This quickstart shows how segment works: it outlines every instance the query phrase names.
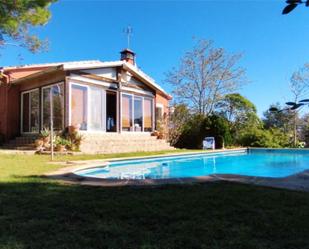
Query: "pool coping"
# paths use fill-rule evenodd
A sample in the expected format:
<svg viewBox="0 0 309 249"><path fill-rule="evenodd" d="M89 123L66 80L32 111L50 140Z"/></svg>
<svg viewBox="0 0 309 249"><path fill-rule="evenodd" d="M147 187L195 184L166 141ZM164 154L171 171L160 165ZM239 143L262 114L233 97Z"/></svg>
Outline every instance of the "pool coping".
<svg viewBox="0 0 309 249"><path fill-rule="evenodd" d="M74 173L74 172L85 169L101 166L107 166L111 162L131 160L160 158L186 155L205 154L212 154L237 151L244 151L249 148L238 148L236 149L230 149L210 151L200 152L192 152L178 153L159 155L138 157L120 158L84 161L73 166L61 168L59 170L42 175L51 179L55 179L70 184L76 184L92 186L112 187L127 186L153 186L169 184L187 184L225 181L271 187L302 191L309 191L309 170L308 170L284 177L279 178L267 177L261 177L241 175L231 174L214 174L205 176L182 178L158 179L106 179L91 177L80 176ZM260 149L275 150L271 148L257 148Z"/></svg>
<svg viewBox="0 0 309 249"><path fill-rule="evenodd" d="M200 151L188 152L171 153L161 154L146 156L126 157L116 158L98 159L86 160L71 161L63 162L50 162L53 164L64 165L64 167L52 172L46 173L45 176L49 176L65 174L72 173L81 170L85 169L89 169L100 166L106 166L110 163L115 162L128 161L132 161L142 159L152 159L166 157L183 156L187 155L188 156L192 155L192 156L200 154L214 154L226 152L230 152L247 151L249 148L235 148L231 149L224 149Z"/></svg>

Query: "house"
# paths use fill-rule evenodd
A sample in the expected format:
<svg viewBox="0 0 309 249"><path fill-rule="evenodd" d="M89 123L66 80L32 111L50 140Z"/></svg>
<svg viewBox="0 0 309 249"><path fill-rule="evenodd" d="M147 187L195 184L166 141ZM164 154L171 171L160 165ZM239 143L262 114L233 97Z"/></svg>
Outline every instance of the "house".
<svg viewBox="0 0 309 249"><path fill-rule="evenodd" d="M150 135L156 128L157 121L166 118L169 112L169 101L173 98L153 80L136 66L135 59L135 52L125 48L121 53L120 61L105 62L97 61L85 61L45 64L16 67L6 67L2 69L2 82L0 86L0 133L5 141L16 139L10 144L19 145L16 141L33 141L42 129L50 127L51 109L51 100L53 108L53 121L54 129L59 131L71 126L78 127L84 138L82 150L86 152L110 152L148 150L161 150L171 148L165 141L159 141Z"/></svg>

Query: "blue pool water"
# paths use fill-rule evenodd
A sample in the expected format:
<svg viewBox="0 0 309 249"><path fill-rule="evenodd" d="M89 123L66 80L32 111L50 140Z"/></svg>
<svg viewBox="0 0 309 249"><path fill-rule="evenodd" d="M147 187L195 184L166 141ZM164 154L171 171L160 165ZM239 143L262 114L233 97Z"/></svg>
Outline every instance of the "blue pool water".
<svg viewBox="0 0 309 249"><path fill-rule="evenodd" d="M252 176L271 177L284 177L301 172L309 168L309 151L301 150L256 150L242 150L235 152L231 152L204 154L175 156L146 159L119 161L111 162L108 167L99 167L75 172L77 175L91 177L110 179L158 179L179 178L205 176L213 174L232 174Z"/></svg>

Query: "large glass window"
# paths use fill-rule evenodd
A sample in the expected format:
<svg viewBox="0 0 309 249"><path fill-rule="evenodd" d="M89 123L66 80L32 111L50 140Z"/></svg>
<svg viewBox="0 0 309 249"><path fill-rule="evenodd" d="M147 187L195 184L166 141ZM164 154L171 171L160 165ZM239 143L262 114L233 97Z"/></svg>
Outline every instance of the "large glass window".
<svg viewBox="0 0 309 249"><path fill-rule="evenodd" d="M134 96L134 131L143 131L143 98L141 97Z"/></svg>
<svg viewBox="0 0 309 249"><path fill-rule="evenodd" d="M122 94L122 130L125 131L132 131L132 123L133 125L132 118L133 110L132 99L133 99L131 95Z"/></svg>
<svg viewBox="0 0 309 249"><path fill-rule="evenodd" d="M144 97L126 94L122 94L122 130L125 131L137 131L135 132L144 131L151 132L153 129L153 99L151 98Z"/></svg>
<svg viewBox="0 0 309 249"><path fill-rule="evenodd" d="M64 94L63 83L58 83L60 84L53 85L42 89L42 102L43 118L42 116L43 124L43 128L50 129L50 117L51 111L50 106L51 100L52 98L53 104L53 126L55 130L62 130L64 126Z"/></svg>
<svg viewBox="0 0 309 249"><path fill-rule="evenodd" d="M144 131L152 132L153 120L153 100L149 98L144 98Z"/></svg>
<svg viewBox="0 0 309 249"><path fill-rule="evenodd" d="M80 130L99 131L106 131L106 92L104 88L97 86L83 85L71 84L71 124L75 126L80 126Z"/></svg>
<svg viewBox="0 0 309 249"><path fill-rule="evenodd" d="M24 93L26 94L22 94L22 132L29 132L30 130L30 121L29 117L30 113L30 93Z"/></svg>
<svg viewBox="0 0 309 249"><path fill-rule="evenodd" d="M106 96L105 92L102 88L91 86L90 89L90 113L89 128L90 130L99 131L105 130L105 104L106 100L105 96Z"/></svg>
<svg viewBox="0 0 309 249"><path fill-rule="evenodd" d="M88 105L87 101L88 89L86 86L83 86L72 84L71 91L71 124L73 125L80 126L80 130L87 130L87 120L88 110L87 112Z"/></svg>
<svg viewBox="0 0 309 249"><path fill-rule="evenodd" d="M30 92L24 93L22 93L22 132L27 133L35 133L39 132L39 90L37 89Z"/></svg>

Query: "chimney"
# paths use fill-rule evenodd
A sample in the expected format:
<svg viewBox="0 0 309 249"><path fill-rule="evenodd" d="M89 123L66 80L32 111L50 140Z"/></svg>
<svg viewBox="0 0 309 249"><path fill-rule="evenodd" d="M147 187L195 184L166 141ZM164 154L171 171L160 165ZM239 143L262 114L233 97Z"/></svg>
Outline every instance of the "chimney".
<svg viewBox="0 0 309 249"><path fill-rule="evenodd" d="M121 56L121 60L124 61L125 61L135 66L135 54L132 50L128 49L125 49L120 52Z"/></svg>

